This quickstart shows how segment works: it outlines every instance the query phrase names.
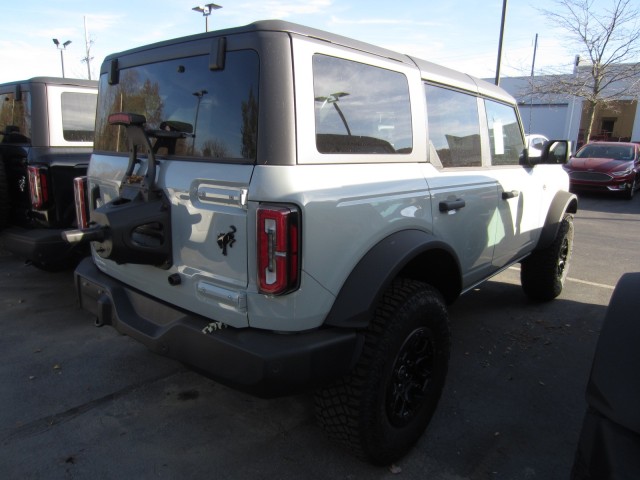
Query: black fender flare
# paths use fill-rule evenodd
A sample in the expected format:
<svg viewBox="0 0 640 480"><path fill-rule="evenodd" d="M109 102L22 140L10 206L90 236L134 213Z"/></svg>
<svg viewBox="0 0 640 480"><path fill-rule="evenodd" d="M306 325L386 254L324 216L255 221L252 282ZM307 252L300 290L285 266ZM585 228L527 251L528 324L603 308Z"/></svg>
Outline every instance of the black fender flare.
<svg viewBox="0 0 640 480"><path fill-rule="evenodd" d="M566 213L576 213L578 206L578 200L576 195L566 191L558 191L554 197L549 208L540 236L536 249L537 250L543 249L551 245L556 236L561 223Z"/></svg>
<svg viewBox="0 0 640 480"><path fill-rule="evenodd" d="M365 328L371 319L379 299L394 278L414 259L423 254L437 250L443 251L449 259L447 266L457 268L455 286L442 295L450 302L459 294L461 287L460 263L456 254L450 246L432 234L419 230L403 230L390 235L375 245L363 256L349 275L338 294L328 315L325 320L325 325L355 328ZM420 279L418 272L413 272L413 277ZM450 267L448 272L440 272L448 275L452 273Z"/></svg>

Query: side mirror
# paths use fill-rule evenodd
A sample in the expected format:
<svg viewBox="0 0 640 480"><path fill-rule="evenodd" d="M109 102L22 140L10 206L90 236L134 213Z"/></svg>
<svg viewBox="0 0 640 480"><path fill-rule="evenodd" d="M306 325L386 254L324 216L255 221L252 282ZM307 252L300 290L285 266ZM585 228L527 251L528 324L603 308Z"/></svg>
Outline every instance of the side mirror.
<svg viewBox="0 0 640 480"><path fill-rule="evenodd" d="M550 140L544 144L540 157L528 157L532 165L539 164L565 164L568 162L571 155L571 142L568 140Z"/></svg>

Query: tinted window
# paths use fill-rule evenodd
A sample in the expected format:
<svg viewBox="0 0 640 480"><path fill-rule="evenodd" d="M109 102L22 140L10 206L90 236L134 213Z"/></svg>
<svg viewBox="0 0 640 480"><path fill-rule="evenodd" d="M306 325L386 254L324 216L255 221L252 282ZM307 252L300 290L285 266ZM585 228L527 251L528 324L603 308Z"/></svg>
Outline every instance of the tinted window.
<svg viewBox="0 0 640 480"><path fill-rule="evenodd" d="M409 153L412 149L411 112L407 78L403 74L361 63L315 54L313 61L316 140L318 151L322 153L362 153L366 154Z"/></svg>
<svg viewBox="0 0 640 480"><path fill-rule="evenodd" d="M31 109L30 94L27 92L22 92L22 100L16 101L13 93L4 94L0 94L0 129L1 141L4 143L29 143L31 135Z"/></svg>
<svg viewBox="0 0 640 480"><path fill-rule="evenodd" d="M108 115L117 111L144 115L146 119L146 130L160 139L151 141L160 155L174 155L199 157L255 160L258 116L258 85L259 75L258 56L255 51L227 52L224 70L209 70L209 55L172 60L120 70L118 85L108 85L106 74L101 77L96 130L96 150L128 152L125 128L108 125ZM161 137L161 132L172 132L170 136Z"/></svg>
<svg viewBox="0 0 640 480"><path fill-rule="evenodd" d="M485 103L490 139L491 157L493 165L516 165L520 163L520 159L524 148L524 143L517 117L514 107L487 100L486 99Z"/></svg>
<svg viewBox="0 0 640 480"><path fill-rule="evenodd" d="M93 141L95 118L97 95L87 93L63 92L61 96L63 133L64 139L68 141Z"/></svg>
<svg viewBox="0 0 640 480"><path fill-rule="evenodd" d="M471 95L431 85L425 85L426 94L430 145L430 158L432 163L437 166L448 167L468 167L481 165L481 149L477 98Z"/></svg>

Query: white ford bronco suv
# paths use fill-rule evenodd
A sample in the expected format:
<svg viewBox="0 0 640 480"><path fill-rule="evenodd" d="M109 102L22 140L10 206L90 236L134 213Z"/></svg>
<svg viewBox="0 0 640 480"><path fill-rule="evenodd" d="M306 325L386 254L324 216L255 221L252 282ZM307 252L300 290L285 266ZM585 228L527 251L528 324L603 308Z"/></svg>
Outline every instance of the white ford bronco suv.
<svg viewBox="0 0 640 480"><path fill-rule="evenodd" d="M260 396L275 396L315 388L317 417L329 435L374 464L389 464L405 454L425 430L443 389L450 350L447 303L518 261L524 290L533 299L549 300L561 293L571 255L577 198L568 191L568 178L562 167L570 150L568 141L550 141L541 157L530 158L524 144L524 134L514 99L494 85L431 63L340 36L281 21L264 22L167 41L108 56L101 67L94 150L86 179L76 182L80 229L65 232L68 242L91 242L93 254L75 269L80 305L95 316L97 326L109 325L160 353L174 358L223 383Z"/></svg>

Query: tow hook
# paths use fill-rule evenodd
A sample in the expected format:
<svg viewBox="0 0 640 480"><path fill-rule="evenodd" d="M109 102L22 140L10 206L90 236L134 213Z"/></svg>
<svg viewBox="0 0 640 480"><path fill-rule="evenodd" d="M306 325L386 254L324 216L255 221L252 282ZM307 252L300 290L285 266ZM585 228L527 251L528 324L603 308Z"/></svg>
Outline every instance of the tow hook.
<svg viewBox="0 0 640 480"><path fill-rule="evenodd" d="M67 230L62 232L62 236L65 241L71 244L83 243L87 242L96 241L100 242L105 239L106 227L97 225L84 229Z"/></svg>

